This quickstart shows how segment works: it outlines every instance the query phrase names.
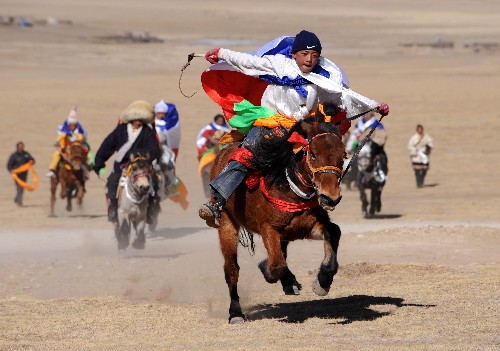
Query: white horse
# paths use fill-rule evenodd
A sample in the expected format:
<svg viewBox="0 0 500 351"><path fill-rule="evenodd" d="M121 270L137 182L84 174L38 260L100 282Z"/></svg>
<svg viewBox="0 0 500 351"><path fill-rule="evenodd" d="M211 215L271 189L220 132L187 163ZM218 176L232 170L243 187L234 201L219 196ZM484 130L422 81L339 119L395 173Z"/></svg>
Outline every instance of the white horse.
<svg viewBox="0 0 500 351"><path fill-rule="evenodd" d="M131 247L138 249L144 249L145 242L146 215L148 207L148 197L151 186L151 164L149 161L149 153L144 156L137 154L131 154L128 166L123 172L118 191L118 221L114 224L115 233L118 243L118 250L124 250L129 246L131 229L133 227L135 231L136 235Z"/></svg>
<svg viewBox="0 0 500 351"><path fill-rule="evenodd" d="M376 212L380 212L382 207L381 198L382 191L387 179L388 169L388 159L383 147L374 141L370 139L362 148L357 158L358 175L357 176L357 186L360 193L360 199L362 203L362 212L365 218L373 218ZM366 193L366 192L367 189L371 190L370 202ZM368 205L370 206L368 210Z"/></svg>

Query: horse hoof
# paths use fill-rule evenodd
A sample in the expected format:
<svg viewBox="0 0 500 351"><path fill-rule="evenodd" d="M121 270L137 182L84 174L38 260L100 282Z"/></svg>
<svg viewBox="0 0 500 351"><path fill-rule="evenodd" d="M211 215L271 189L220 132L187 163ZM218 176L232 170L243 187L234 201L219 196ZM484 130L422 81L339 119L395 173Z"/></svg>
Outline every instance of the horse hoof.
<svg viewBox="0 0 500 351"><path fill-rule="evenodd" d="M132 243L132 247L139 250L143 250L145 247L145 242L139 242L135 241Z"/></svg>
<svg viewBox="0 0 500 351"><path fill-rule="evenodd" d="M293 285L291 286L287 286L283 288L285 295L300 295L300 288L297 286Z"/></svg>
<svg viewBox="0 0 500 351"><path fill-rule="evenodd" d="M234 324L240 324L245 322L245 318L241 316L234 316L236 317L231 317L229 320L229 324L233 325Z"/></svg>
<svg viewBox="0 0 500 351"><path fill-rule="evenodd" d="M316 278L312 286L312 289L315 294L319 296L325 296L328 294L329 290L329 288L326 289L320 286L318 279Z"/></svg>

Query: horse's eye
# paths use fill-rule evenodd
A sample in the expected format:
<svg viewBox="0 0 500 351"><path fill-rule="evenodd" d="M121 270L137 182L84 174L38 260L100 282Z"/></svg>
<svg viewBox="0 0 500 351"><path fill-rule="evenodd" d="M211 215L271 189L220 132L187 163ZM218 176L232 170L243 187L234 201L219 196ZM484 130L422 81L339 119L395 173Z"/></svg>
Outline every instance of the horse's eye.
<svg viewBox="0 0 500 351"><path fill-rule="evenodd" d="M131 168L135 171L137 171L137 166L135 165Z"/></svg>
<svg viewBox="0 0 500 351"><path fill-rule="evenodd" d="M314 152L310 151L310 155L312 160L316 160L316 156L315 156Z"/></svg>

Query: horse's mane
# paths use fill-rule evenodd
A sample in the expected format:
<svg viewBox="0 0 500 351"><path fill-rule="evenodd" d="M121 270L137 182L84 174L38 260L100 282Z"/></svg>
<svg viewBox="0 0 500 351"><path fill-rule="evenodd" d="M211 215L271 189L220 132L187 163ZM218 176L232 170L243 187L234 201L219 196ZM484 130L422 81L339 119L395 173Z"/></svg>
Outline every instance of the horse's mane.
<svg viewBox="0 0 500 351"><path fill-rule="evenodd" d="M314 136L321 133L333 133L341 137L341 133L338 127L329 122L325 122L323 115L316 115L318 116L308 117L297 123L288 131L284 128L280 128L284 134L282 137L262 138L259 150L255 152L252 164L261 171L263 175L273 183L279 184L283 184L287 182L285 172L286 168L293 169L297 163L303 158L304 151L300 151L296 155L293 151L293 143L288 141L291 135L296 132L306 139L310 139Z"/></svg>

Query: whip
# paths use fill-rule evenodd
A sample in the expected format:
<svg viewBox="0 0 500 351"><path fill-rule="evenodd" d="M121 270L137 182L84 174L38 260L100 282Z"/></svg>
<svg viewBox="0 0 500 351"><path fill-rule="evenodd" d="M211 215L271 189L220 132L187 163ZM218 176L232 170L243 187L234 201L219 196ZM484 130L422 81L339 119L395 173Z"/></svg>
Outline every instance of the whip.
<svg viewBox="0 0 500 351"><path fill-rule="evenodd" d="M205 57L205 55L203 54L192 53L188 55L188 60L186 64L181 68L181 72L179 77L178 84L179 89L182 95L188 98L190 98L196 94L196 91L190 95L185 95L181 88L181 81L183 73L185 70L190 64L194 57Z"/></svg>

